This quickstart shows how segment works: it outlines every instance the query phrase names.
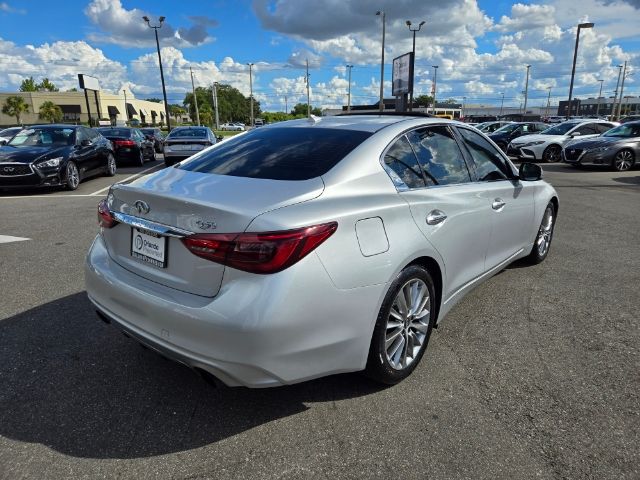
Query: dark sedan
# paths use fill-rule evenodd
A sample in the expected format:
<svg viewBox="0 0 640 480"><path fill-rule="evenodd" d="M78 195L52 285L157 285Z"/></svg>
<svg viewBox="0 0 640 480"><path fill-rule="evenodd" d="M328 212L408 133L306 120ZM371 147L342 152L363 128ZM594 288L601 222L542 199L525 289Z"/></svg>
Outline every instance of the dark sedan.
<svg viewBox="0 0 640 480"><path fill-rule="evenodd" d="M93 129L70 125L46 125L29 127L21 130L4 146L0 147L0 188L43 186L63 186L70 190L75 190L83 178L93 174L102 173L112 177L116 172L116 164L110 142Z"/></svg>
<svg viewBox="0 0 640 480"><path fill-rule="evenodd" d="M516 122L507 124L490 134L488 136L505 152L507 151L507 147L512 140L520 136L538 133L548 128L547 124L540 122Z"/></svg>
<svg viewBox="0 0 640 480"><path fill-rule="evenodd" d="M586 165L608 166L617 171L626 171L633 167L640 156L640 121L625 123L612 129L597 137L573 141L566 145L562 152L562 159L567 163L578 167Z"/></svg>
<svg viewBox="0 0 640 480"><path fill-rule="evenodd" d="M116 159L120 161L133 162L135 165L142 166L146 160L155 160L155 151L153 141L147 139L143 133L138 129L127 127L105 127L96 129L106 138L111 141Z"/></svg>
<svg viewBox="0 0 640 480"><path fill-rule="evenodd" d="M142 128L141 131L148 139L154 142L155 151L158 153L162 153L163 151L164 141L165 137L164 136L159 128Z"/></svg>

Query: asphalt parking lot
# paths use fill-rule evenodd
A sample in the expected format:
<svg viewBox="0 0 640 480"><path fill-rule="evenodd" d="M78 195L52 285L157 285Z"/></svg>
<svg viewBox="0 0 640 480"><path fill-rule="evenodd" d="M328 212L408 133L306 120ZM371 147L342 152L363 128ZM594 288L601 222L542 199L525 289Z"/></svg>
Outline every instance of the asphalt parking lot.
<svg viewBox="0 0 640 480"><path fill-rule="evenodd" d="M434 335L423 361L411 377L395 387L382 388L353 373L286 387L266 390L214 389L185 367L163 360L97 319L84 293L82 262L96 231L96 205L113 179L99 178L83 183L76 192L16 192L0 195L0 478L392 478L565 478L630 479L640 477L640 256L637 249L640 230L640 169L622 173L600 170L577 170L564 165L544 165L545 176L560 194L559 218L549 258L537 267L513 265L472 292L451 313ZM120 169L116 182L137 174L140 169Z"/></svg>

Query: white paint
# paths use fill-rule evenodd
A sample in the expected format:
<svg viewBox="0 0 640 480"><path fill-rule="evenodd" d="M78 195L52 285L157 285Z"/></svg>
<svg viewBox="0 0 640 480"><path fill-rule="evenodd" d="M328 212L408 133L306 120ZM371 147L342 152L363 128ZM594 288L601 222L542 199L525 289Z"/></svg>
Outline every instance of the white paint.
<svg viewBox="0 0 640 480"><path fill-rule="evenodd" d="M7 243L18 242L31 240L32 239L21 237L10 236L4 235L0 235L0 244Z"/></svg>

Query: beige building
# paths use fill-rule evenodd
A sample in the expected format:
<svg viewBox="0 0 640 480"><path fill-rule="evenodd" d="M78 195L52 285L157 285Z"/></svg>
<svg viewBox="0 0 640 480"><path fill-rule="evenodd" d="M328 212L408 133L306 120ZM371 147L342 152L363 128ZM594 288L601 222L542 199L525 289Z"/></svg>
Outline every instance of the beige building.
<svg viewBox="0 0 640 480"><path fill-rule="evenodd" d="M5 115L1 111L1 107L9 96L17 95L23 97L29 107L29 111L21 115L21 124L28 125L42 123L38 116L40 107L45 101L50 101L61 107L63 114L63 123L89 123L89 110L94 125L98 124L96 120L101 119L101 124L105 124L107 120L113 125L124 125L127 120L144 125L166 125L164 104L137 99L128 90L126 96L126 103L124 94L116 95L101 91L87 91L87 96L89 107L88 112L84 91L76 92L24 92L10 93L0 92L0 127L16 125L16 118Z"/></svg>

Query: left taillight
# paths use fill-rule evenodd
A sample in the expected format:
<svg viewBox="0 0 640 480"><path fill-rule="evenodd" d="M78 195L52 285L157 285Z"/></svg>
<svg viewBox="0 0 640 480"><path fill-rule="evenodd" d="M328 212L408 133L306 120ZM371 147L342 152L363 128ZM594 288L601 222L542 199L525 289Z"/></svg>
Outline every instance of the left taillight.
<svg viewBox="0 0 640 480"><path fill-rule="evenodd" d="M97 215L98 217L98 223L101 227L106 228L111 228L118 223L114 216L112 214L110 210L106 199L99 202Z"/></svg>
<svg viewBox="0 0 640 480"><path fill-rule="evenodd" d="M337 230L337 221L325 224L318 225L292 230L272 232L229 234L196 234L182 239L183 243L193 254L211 261L251 273L268 274L279 272L291 266L301 260L331 236Z"/></svg>

